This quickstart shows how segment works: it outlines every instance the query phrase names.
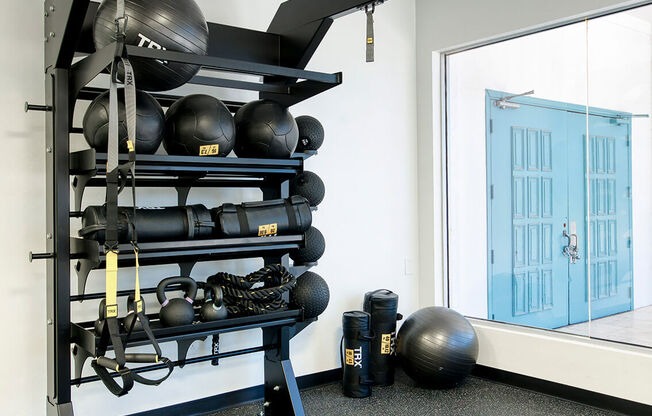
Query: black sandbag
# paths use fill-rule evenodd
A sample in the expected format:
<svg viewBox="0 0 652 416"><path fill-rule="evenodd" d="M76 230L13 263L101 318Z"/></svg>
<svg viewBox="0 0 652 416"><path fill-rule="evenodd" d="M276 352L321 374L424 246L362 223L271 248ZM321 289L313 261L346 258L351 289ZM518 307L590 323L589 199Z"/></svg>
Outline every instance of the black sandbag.
<svg viewBox="0 0 652 416"><path fill-rule="evenodd" d="M373 335L370 352L370 374L373 381L374 385L386 386L394 383L394 373L393 358L395 355L395 349L397 318L398 295L386 289L379 289L365 294L363 310L371 315L371 331Z"/></svg>
<svg viewBox="0 0 652 416"><path fill-rule="evenodd" d="M343 314L342 322L343 330L342 344L340 347L343 371L343 392L346 397L359 398L367 397L371 395L371 382L369 378L370 363L369 358L370 342L371 338L370 329L371 317L367 312L359 311L350 311Z"/></svg>
<svg viewBox="0 0 652 416"><path fill-rule="evenodd" d="M133 207L119 207L118 239L120 243L128 243L132 238L132 224L135 224L137 234L139 242L175 241L211 238L214 234L215 225L212 221L210 211L203 205L194 205L190 206L137 208L135 222L133 216ZM79 232L80 236L86 239L96 240L102 245L105 240L106 216L106 206L89 206L84 211L82 217L82 228Z"/></svg>
<svg viewBox="0 0 652 416"><path fill-rule="evenodd" d="M230 204L225 204L218 208L212 210L212 215L222 237L246 237L297 234L303 233L310 228L312 221L312 216L309 203L306 199L300 196L293 196L289 198L256 202L249 202L238 205Z"/></svg>

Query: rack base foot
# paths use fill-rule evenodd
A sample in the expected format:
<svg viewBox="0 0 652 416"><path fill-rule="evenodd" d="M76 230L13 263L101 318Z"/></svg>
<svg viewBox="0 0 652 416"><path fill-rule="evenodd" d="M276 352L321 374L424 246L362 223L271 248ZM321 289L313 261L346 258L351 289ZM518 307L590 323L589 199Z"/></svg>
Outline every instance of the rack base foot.
<svg viewBox="0 0 652 416"><path fill-rule="evenodd" d="M72 404L71 402L59 404L54 404L51 402L49 397L47 397L46 402L46 416L74 416Z"/></svg>

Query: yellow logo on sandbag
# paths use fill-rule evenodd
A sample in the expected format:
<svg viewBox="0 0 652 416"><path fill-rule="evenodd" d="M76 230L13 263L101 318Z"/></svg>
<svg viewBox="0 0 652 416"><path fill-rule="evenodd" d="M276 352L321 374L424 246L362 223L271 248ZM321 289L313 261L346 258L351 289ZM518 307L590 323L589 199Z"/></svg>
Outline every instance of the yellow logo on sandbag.
<svg viewBox="0 0 652 416"><path fill-rule="evenodd" d="M258 235L259 237L264 236L272 236L277 234L278 227L278 223L271 223L273 224L262 225L258 227Z"/></svg>

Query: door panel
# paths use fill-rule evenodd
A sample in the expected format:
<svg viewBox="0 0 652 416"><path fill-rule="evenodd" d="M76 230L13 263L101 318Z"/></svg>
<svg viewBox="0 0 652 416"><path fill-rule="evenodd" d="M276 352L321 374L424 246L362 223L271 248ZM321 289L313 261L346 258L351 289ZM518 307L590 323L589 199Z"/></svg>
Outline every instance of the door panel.
<svg viewBox="0 0 652 416"><path fill-rule="evenodd" d="M493 187L493 197L489 194L489 244L493 260L490 266L490 317L495 320L548 328L564 325L568 323L568 262L562 254L562 231L567 215L567 166L565 146L566 124L564 114L558 111L523 105L517 109L500 109L494 105L494 100L488 95L487 108L490 121L488 167L488 179Z"/></svg>
<svg viewBox="0 0 652 416"><path fill-rule="evenodd" d="M590 220L588 229L591 247L591 284L587 270L587 259L570 267L571 295L570 324L588 320L588 298L591 294L591 317L595 319L632 309L631 229L631 200L630 191L631 177L629 137L629 124L620 124L617 118L605 116L591 115L589 119L589 196ZM569 113L569 145L584 152L586 147L586 119L584 114ZM585 161L581 167L581 172L569 175L569 188L586 191ZM584 218L586 210L586 199L580 201L576 198L570 200L571 218ZM578 236L583 245L582 251L586 258L588 239L586 225L582 235Z"/></svg>

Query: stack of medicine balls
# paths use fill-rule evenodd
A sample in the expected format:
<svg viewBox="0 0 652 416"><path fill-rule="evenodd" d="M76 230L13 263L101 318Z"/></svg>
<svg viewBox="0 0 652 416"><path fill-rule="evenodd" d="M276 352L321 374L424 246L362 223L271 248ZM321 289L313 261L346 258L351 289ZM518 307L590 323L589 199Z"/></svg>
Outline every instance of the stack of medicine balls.
<svg viewBox="0 0 652 416"><path fill-rule="evenodd" d="M188 82L201 69L197 65L133 58L132 62L138 89L136 99L137 126L135 148L137 154L155 154L162 144L168 155L216 157L225 157L233 151L239 158L290 158L295 152L304 153L317 150L324 142L324 128L318 120L309 116L293 117L287 108L274 101L264 99L248 103L238 109L234 117L228 107L215 97L203 94L188 95L175 101L165 113L157 100L146 91L164 91L176 88ZM204 55L208 49L208 26L200 8L193 0L160 0L156 2L145 0L131 0L126 2L127 25L126 30L126 43L131 45ZM329 291L326 283L317 273L307 272L298 278L296 287L291 294L291 304L303 309L305 318L315 317L324 311L329 301ZM109 92L106 91L95 98L86 111L83 121L84 136L89 145L98 152L106 152L108 143L109 107ZM97 50L113 42L116 0L104 0L99 7L93 26L94 42ZM290 182L290 194L304 196L314 208L321 203L325 193L324 183L315 172L304 171ZM305 247L289 253L296 265L312 265L324 254L325 239L317 228L311 227L305 234ZM127 152L127 132L123 89L119 91L119 140L120 152ZM186 25L169 27L154 17L171 13L175 14L184 13Z"/></svg>

